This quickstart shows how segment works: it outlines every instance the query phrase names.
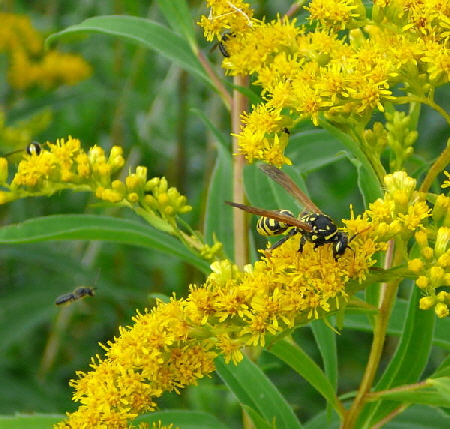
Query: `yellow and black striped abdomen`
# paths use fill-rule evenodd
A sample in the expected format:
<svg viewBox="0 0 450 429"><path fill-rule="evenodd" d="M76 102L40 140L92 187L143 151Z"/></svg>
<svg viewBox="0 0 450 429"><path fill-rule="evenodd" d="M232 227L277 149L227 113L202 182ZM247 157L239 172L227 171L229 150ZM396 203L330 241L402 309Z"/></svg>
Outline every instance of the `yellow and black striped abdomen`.
<svg viewBox="0 0 450 429"><path fill-rule="evenodd" d="M278 221L267 217L260 217L257 223L256 229L259 234L265 236L272 236L279 235L284 233L291 228L293 228L293 226L286 224L288 223ZM292 212L288 210L278 210L275 212L289 216L295 218Z"/></svg>

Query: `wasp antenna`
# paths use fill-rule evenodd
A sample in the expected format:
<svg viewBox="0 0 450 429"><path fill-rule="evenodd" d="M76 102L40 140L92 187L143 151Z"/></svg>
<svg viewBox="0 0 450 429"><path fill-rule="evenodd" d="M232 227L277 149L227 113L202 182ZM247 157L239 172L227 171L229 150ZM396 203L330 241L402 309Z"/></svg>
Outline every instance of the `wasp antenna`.
<svg viewBox="0 0 450 429"><path fill-rule="evenodd" d="M363 229L364 230L359 231L351 236L349 239L349 243L360 234L361 234L371 229L371 226L369 226ZM351 247L349 246L348 246L349 248Z"/></svg>

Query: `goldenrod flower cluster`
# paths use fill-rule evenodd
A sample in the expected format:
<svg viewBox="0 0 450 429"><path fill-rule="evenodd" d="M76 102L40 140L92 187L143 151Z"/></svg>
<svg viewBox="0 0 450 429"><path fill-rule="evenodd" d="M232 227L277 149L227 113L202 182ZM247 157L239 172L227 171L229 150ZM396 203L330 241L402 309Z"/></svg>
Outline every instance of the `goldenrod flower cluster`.
<svg viewBox="0 0 450 429"><path fill-rule="evenodd" d="M23 152L23 159L19 163L15 174L10 183L6 182L8 175L8 162L6 158L0 158L1 166L0 174L2 189L0 193L0 203L4 203L25 197L43 195L51 195L58 191L65 189L71 189L77 191L94 191L103 185L108 185L111 181L111 175L119 170L123 165L124 161L121 148L116 147L112 149L108 159L101 148L94 146L87 154L82 148L79 140L70 137L66 140L60 139L54 144L47 142L41 151L29 153Z"/></svg>
<svg viewBox="0 0 450 429"><path fill-rule="evenodd" d="M416 180L410 177L403 171L398 171L391 174L386 175L384 179L386 190L384 197L377 200L373 203L369 204L369 209L365 214L371 220L371 224L374 229L377 239L385 242L393 238L401 239L405 242L412 236L415 231L423 227L423 223L430 215L430 209L425 200L424 195L415 190L416 186Z"/></svg>
<svg viewBox="0 0 450 429"><path fill-rule="evenodd" d="M252 17L253 12L248 3L243 2L242 0L232 1L227 1L207 0L206 5L211 8L210 17L202 16L199 24L204 27L209 29L209 31L204 33L208 41L212 41L214 37L220 37L224 30L231 29L234 31L242 32L247 31L248 27L252 25L253 22Z"/></svg>
<svg viewBox="0 0 450 429"><path fill-rule="evenodd" d="M8 81L11 86L18 90L24 90L34 87L49 89L61 84L73 85L89 77L92 72L91 67L78 55L54 51L44 52L44 37L33 27L29 17L6 13L0 13L0 19L2 23L0 31L0 52L7 53L9 60Z"/></svg>
<svg viewBox="0 0 450 429"><path fill-rule="evenodd" d="M191 207L186 203L186 198L180 194L175 188L169 187L165 178L155 178L147 180L147 167L138 166L135 173L131 173L122 181L114 178L115 174L124 166L123 149L115 145L108 155L98 146L91 147L88 152L84 151L79 140L69 137L66 141L60 138L56 144L46 143L40 153L24 154L10 183L7 182L8 174L8 162L6 158L0 158L0 184L3 188L0 192L0 205L21 198L44 195L49 196L60 190L69 189L75 191L89 191L95 194L97 198L118 205L130 207L159 229L173 233L176 225L175 216L190 211Z"/></svg>
<svg viewBox="0 0 450 429"><path fill-rule="evenodd" d="M333 258L331 245L322 246L315 251L312 243L307 243L302 254L298 252L299 238L292 238L253 265L248 265L241 271L228 260L214 262L211 266L212 272L202 286L190 286L190 292L185 299L173 299L168 303L159 302L152 310L135 316L133 326L120 329L120 336L104 346L106 353L104 358L97 357L89 373L78 372L78 378L70 383L75 389L74 399L82 405L57 427L121 427L132 427L132 421L138 414L156 409L155 399L165 392L178 391L214 371L214 359L220 355L236 364L242 359L241 348L246 345L263 346L286 330L339 310L361 286L373 262L372 256L380 248L371 235L367 220L353 218L347 222L349 233L360 232L351 243L353 251L348 250L338 262Z"/></svg>
<svg viewBox="0 0 450 429"><path fill-rule="evenodd" d="M172 217L178 213L185 213L191 210L190 206L186 205L186 197L181 195L175 187L168 187L167 179L163 178L154 178L146 182L144 190L150 193L145 196L145 202L152 210L156 210L160 212L162 216Z"/></svg>
<svg viewBox="0 0 450 429"><path fill-rule="evenodd" d="M419 257L409 260L408 267L416 277L416 284L422 291L424 295L420 301L420 308L425 309L433 308L439 318L447 317L450 313L450 293L444 290L438 290L444 286L450 286L450 198L442 194L437 197L432 213L433 224L427 228L416 232L415 239L420 253Z"/></svg>
<svg viewBox="0 0 450 429"><path fill-rule="evenodd" d="M223 59L222 66L231 75L253 75L255 84L260 85L263 101L243 117L246 126L238 137L241 151L249 161L260 159L279 166L290 162L284 154L287 140L284 130L307 118L317 125L321 114L353 136L360 135L375 109L384 112L386 103L396 103L398 91L394 94L393 88L405 91L404 95L426 98L436 87L448 82L450 75L449 45L450 25L450 10L447 3L439 0L413 1L407 0L375 1L370 19L361 0L312 0L305 9L309 12L309 25L315 27L315 32L306 31L306 26L297 26L296 21L282 16L268 23L255 20L247 3L225 0L207 1L211 9L209 15L202 17L200 23L207 39L220 38L223 31L231 32L234 37L228 37L223 41L229 56Z"/></svg>

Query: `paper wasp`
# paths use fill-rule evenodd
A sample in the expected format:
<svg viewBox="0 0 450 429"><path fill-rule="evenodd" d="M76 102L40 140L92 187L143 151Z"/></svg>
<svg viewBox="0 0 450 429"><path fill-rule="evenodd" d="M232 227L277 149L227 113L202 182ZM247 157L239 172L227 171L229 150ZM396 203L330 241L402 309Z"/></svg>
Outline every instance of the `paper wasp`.
<svg viewBox="0 0 450 429"><path fill-rule="evenodd" d="M96 288L90 287L81 286L81 287L76 288L73 292L64 294L59 296L55 301L55 305L60 306L60 305L69 304L75 301L83 298L89 295L93 297L94 295L94 289Z"/></svg>
<svg viewBox="0 0 450 429"><path fill-rule="evenodd" d="M345 232L339 231L334 221L320 210L298 187L289 176L276 167L269 165L261 165L259 168L270 178L280 185L298 201L303 205L304 209L297 218L288 210L267 210L232 202L226 201L227 204L256 215L261 216L257 224L257 230L259 234L266 236L272 236L287 233L283 238L271 246L269 250L275 249L297 233L301 234L299 252L302 252L306 242L310 242L314 244L314 249L328 243L332 243L333 256L336 261L339 256L343 255L356 234L349 238Z"/></svg>

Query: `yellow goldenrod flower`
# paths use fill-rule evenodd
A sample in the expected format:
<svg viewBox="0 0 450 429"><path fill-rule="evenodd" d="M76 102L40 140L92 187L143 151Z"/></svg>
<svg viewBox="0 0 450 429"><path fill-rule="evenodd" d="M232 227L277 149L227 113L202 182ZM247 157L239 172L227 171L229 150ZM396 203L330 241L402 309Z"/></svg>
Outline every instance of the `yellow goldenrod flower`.
<svg viewBox="0 0 450 429"><path fill-rule="evenodd" d="M255 84L260 85L263 101L246 116L246 124L239 136L241 151L250 162L260 159L278 165L290 162L283 154L285 142L272 154L271 148L279 143L274 134L278 131L261 126L261 112L283 114L294 124L307 117L317 126L321 113L331 122L341 125L352 136L364 129L374 110L385 111L385 104L395 104L394 87L407 88L409 93L422 97L433 92L434 88L448 82L450 77L450 65L448 46L450 27L447 8L439 0L413 3L405 1L375 2L371 22L367 20L364 5L360 0L313 0L304 8L309 11L309 22L316 25L313 32L307 26L298 26L295 21L281 16L270 22L259 22L252 18L252 12L246 3L223 1L207 1L211 13L201 18L200 23L207 39L220 38L223 30L234 35L226 40L227 57L223 59L222 66L229 75L252 75ZM393 134L387 143L392 143L396 157L393 167L400 168L404 159L412 154L412 144L417 136L416 132L403 129L406 134L401 136ZM344 39L340 33L343 28L350 31L348 39Z"/></svg>
<svg viewBox="0 0 450 429"><path fill-rule="evenodd" d="M447 177L446 181L445 179L441 187L444 188L450 187L450 173L448 171L444 171L444 173Z"/></svg>
<svg viewBox="0 0 450 429"><path fill-rule="evenodd" d="M448 249L447 251L439 256L437 262L438 265L444 268L450 267L450 252Z"/></svg>
<svg viewBox="0 0 450 429"><path fill-rule="evenodd" d="M242 32L253 26L252 15L252 11L248 3L246 3L241 0L234 0L230 1L226 0L207 0L207 6L211 8L209 16L202 16L199 24L203 27L206 40L211 41L215 37L220 37L224 29L232 29L236 32Z"/></svg>
<svg viewBox="0 0 450 429"><path fill-rule="evenodd" d="M290 160L284 156L285 147L287 146L288 136L285 131L286 123L285 119L281 114L281 110L271 108L267 105L260 105L254 109L250 115L243 115L242 120L247 126L241 134L237 136L242 153L246 156L247 160L251 162L255 159L267 159L271 164L279 166L283 164L291 164Z"/></svg>
<svg viewBox="0 0 450 429"><path fill-rule="evenodd" d="M429 297L422 297L419 302L420 309L425 310L427 310L433 307L435 303L435 301L433 298Z"/></svg>
<svg viewBox="0 0 450 429"><path fill-rule="evenodd" d="M450 298L450 293L445 291L440 291L436 296L436 300L439 302L449 302Z"/></svg>
<svg viewBox="0 0 450 429"><path fill-rule="evenodd" d="M419 258L415 258L415 259L408 261L408 269L417 274L418 273L419 273L423 270L424 266L424 262L420 259Z"/></svg>
<svg viewBox="0 0 450 429"><path fill-rule="evenodd" d="M416 242L422 249L429 246L428 241L428 237L426 231L422 230L420 230L415 233L415 238Z"/></svg>
<svg viewBox="0 0 450 429"><path fill-rule="evenodd" d="M425 259L426 260L431 260L434 256L434 252L433 248L429 247L424 247L426 248L421 249L421 253Z"/></svg>
<svg viewBox="0 0 450 429"><path fill-rule="evenodd" d="M0 157L0 185L2 185L7 182L6 181L8 177L8 161L4 158Z"/></svg>
<svg viewBox="0 0 450 429"><path fill-rule="evenodd" d="M450 227L450 214L449 216L450 208L450 198L443 194L439 194L437 198L435 204L433 208L432 217L434 222L439 223L443 223L443 227L444 226ZM442 187L445 187L445 181Z"/></svg>
<svg viewBox="0 0 450 429"><path fill-rule="evenodd" d="M411 236L414 231L419 230L423 225L423 221L430 216L430 209L424 200L424 197L415 190L416 181L408 176L405 172L395 172L392 174L386 175L384 179L386 187L386 192L384 198L380 199L369 205L369 209L367 213L371 218L380 240L387 240L392 237L401 234L402 238L407 239ZM423 236L426 240L426 235L419 231L415 233L417 241Z"/></svg>
<svg viewBox="0 0 450 429"><path fill-rule="evenodd" d="M435 249L435 254L437 258L438 258L446 252L449 246L450 238L450 228L448 227L440 227L437 232L436 234Z"/></svg>
<svg viewBox="0 0 450 429"><path fill-rule="evenodd" d="M314 0L309 4L310 5L303 7L311 13L309 19L312 21L319 21L323 27L328 27L340 30L352 28L355 25L360 25L365 18L365 9L361 1L355 0ZM351 23L357 21L353 24Z"/></svg>
<svg viewBox="0 0 450 429"><path fill-rule="evenodd" d="M427 277L425 276L419 276L416 281L416 284L419 288L424 289L429 286L429 281Z"/></svg>
<svg viewBox="0 0 450 429"><path fill-rule="evenodd" d="M420 251L420 257L413 259L408 262L408 268L417 276L416 281L416 285L423 291L426 296L422 298L420 308L425 309L435 307L435 311L439 318L448 316L447 310L447 306L450 302L445 302L446 292L442 291L438 292L439 288L449 285L450 275L450 251L449 246L450 228L446 226L437 226L448 217L443 212L442 208L447 205L447 197L439 196L436 201L433 211L433 227L424 228L415 232L414 237ZM444 301L446 305L441 305Z"/></svg>
<svg viewBox="0 0 450 429"><path fill-rule="evenodd" d="M222 243L217 241L214 236L214 244L211 246L204 244L199 250L200 254L204 259L209 260L214 260L218 254L222 251L223 245Z"/></svg>
<svg viewBox="0 0 450 429"><path fill-rule="evenodd" d="M1 13L0 18L2 23L0 51L7 53L10 57L9 66L7 73L9 82L14 89L23 90L39 85L45 89L49 89L62 84L74 85L80 81L88 78L92 72L91 67L79 55L63 53L58 51L45 52L43 37L33 27L29 17L12 14Z"/></svg>
<svg viewBox="0 0 450 429"><path fill-rule="evenodd" d="M435 306L435 311L436 315L440 318L444 318L449 316L450 312L449 308L448 308L447 304L443 303L437 303Z"/></svg>
<svg viewBox="0 0 450 429"><path fill-rule="evenodd" d="M445 272L443 268L438 266L434 266L430 268L429 272L430 286L434 288L441 286L444 278Z"/></svg>
<svg viewBox="0 0 450 429"><path fill-rule="evenodd" d="M17 49L18 46L25 48L30 54L35 55L39 53L42 50L43 40L42 36L34 29L28 16L11 14L9 13L0 13L0 17L2 24L0 43L0 52L11 52Z"/></svg>

